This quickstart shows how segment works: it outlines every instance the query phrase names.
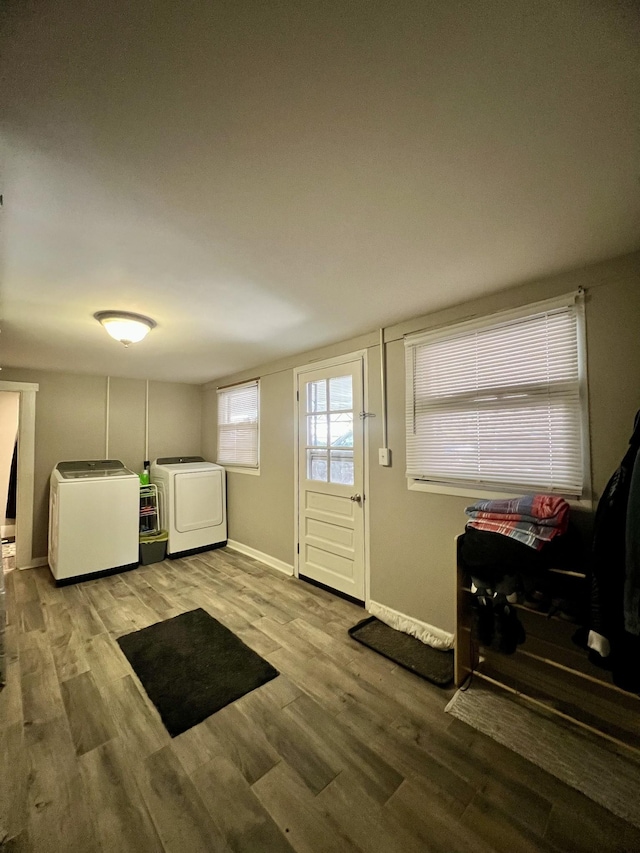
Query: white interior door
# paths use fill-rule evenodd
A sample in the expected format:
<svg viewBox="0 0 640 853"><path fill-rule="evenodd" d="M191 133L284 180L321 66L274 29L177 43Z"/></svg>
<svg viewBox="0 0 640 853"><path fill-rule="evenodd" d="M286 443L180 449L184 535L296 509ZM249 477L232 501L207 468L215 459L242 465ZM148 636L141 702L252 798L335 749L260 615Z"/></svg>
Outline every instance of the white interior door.
<svg viewBox="0 0 640 853"><path fill-rule="evenodd" d="M359 358L299 373L297 390L298 422L298 574L362 601L365 597L364 524L364 418L359 417L363 409L363 359Z"/></svg>

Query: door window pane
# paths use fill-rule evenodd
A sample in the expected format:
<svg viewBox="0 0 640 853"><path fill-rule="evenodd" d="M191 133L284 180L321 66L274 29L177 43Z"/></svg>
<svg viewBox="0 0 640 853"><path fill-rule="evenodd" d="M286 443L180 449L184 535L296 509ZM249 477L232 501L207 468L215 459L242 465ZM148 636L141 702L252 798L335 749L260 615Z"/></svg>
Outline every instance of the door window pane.
<svg viewBox="0 0 640 853"><path fill-rule="evenodd" d="M307 383L307 412L327 412L327 384L324 379L319 381L311 382Z"/></svg>
<svg viewBox="0 0 640 853"><path fill-rule="evenodd" d="M307 445L314 447L327 447L328 441L328 428L326 415L312 415L307 417Z"/></svg>
<svg viewBox="0 0 640 853"><path fill-rule="evenodd" d="M332 447L353 447L353 415L350 411L349 413L337 414L330 415L330 443Z"/></svg>
<svg viewBox="0 0 640 853"><path fill-rule="evenodd" d="M353 378L351 374L323 380L307 382L305 386L306 412L306 472L308 480L345 485L354 485L354 439Z"/></svg>
<svg viewBox="0 0 640 853"><path fill-rule="evenodd" d="M354 485L354 470L353 451L341 450L332 450L330 453L330 482L348 485Z"/></svg>
<svg viewBox="0 0 640 853"><path fill-rule="evenodd" d="M329 387L330 403L329 407L331 411L349 410L353 409L352 375L348 375L329 379Z"/></svg>
<svg viewBox="0 0 640 853"><path fill-rule="evenodd" d="M327 482L327 451L323 450L307 449L307 479L317 481Z"/></svg>

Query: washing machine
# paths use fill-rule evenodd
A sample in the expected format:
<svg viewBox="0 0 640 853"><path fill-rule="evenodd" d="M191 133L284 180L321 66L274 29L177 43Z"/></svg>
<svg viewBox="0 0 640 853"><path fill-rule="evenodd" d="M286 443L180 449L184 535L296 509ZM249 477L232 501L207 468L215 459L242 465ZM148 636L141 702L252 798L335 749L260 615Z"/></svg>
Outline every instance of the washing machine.
<svg viewBox="0 0 640 853"><path fill-rule="evenodd" d="M226 490L225 469L216 464L206 461L201 456L160 457L151 464L150 479L158 488L162 528L168 532L167 553L168 558L177 558L223 546L227 543Z"/></svg>
<svg viewBox="0 0 640 853"><path fill-rule="evenodd" d="M139 563L139 528L140 484L139 477L118 460L87 460L81 461L65 461L57 464L50 476L48 562L57 584L67 583L93 576L135 568Z"/></svg>

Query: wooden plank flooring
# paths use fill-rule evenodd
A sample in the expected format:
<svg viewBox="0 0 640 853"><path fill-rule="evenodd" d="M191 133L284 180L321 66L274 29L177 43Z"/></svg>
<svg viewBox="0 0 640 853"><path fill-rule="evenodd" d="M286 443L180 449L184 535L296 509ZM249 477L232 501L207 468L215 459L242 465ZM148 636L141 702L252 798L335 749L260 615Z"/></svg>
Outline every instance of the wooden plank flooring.
<svg viewBox="0 0 640 853"><path fill-rule="evenodd" d="M436 688L348 638L347 629L364 616L361 608L223 548L196 557L146 566L121 575L56 589L47 567L17 573L6 560L8 683L0 695L0 849L44 853L94 853L210 851L224 853L381 853L579 851L640 851L640 832L525 760L443 712L453 691ZM172 740L116 642L117 637L197 607L203 607L280 670L280 676Z"/></svg>

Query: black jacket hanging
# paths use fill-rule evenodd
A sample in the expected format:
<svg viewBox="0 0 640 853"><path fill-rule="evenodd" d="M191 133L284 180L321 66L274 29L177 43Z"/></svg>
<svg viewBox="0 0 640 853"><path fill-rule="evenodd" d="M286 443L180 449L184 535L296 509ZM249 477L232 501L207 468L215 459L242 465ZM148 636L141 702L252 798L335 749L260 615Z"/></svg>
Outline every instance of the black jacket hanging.
<svg viewBox="0 0 640 853"><path fill-rule="evenodd" d="M604 660L610 657L609 664L613 670L615 682L628 689L636 689L635 680L632 685L628 680L629 668L636 669L639 661L628 660L630 655L635 655L635 648L624 630L624 600L627 510L632 473L640 447L640 410L635 417L633 434L630 439L628 449L620 465L610 479L599 501L595 516L592 551L590 564L591 600L589 647Z"/></svg>

